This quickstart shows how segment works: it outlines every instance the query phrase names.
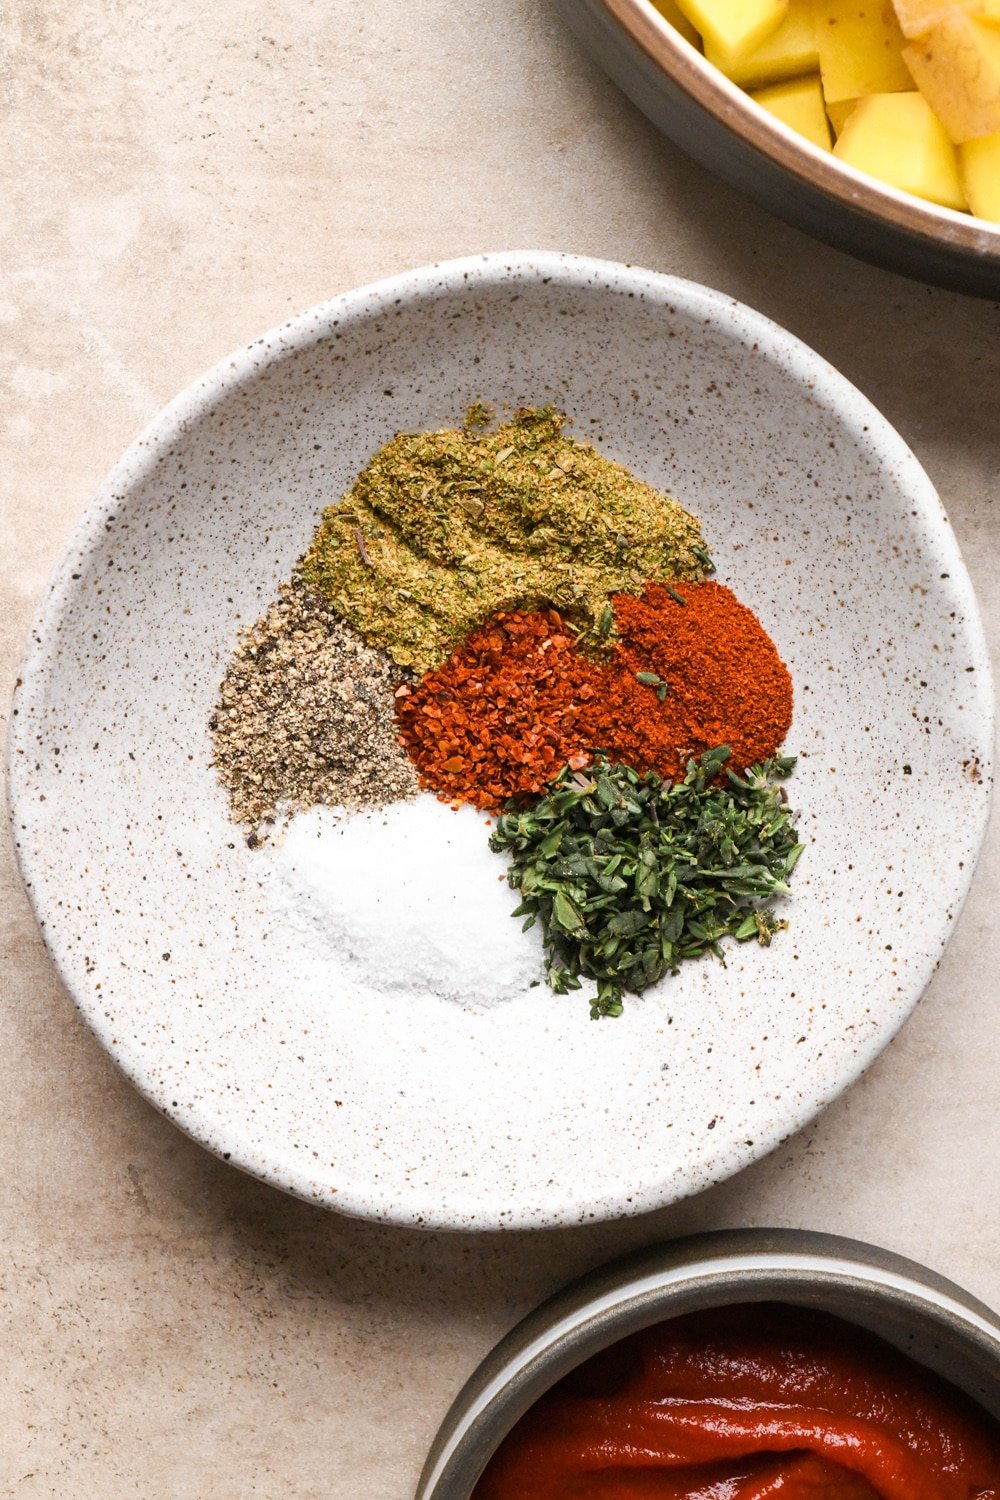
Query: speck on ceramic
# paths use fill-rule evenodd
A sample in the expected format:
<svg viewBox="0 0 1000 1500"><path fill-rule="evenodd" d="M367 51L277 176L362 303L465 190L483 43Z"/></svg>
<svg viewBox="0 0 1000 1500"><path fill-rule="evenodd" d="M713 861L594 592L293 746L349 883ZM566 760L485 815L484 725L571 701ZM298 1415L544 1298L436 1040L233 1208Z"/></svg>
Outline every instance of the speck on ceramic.
<svg viewBox="0 0 1000 1500"><path fill-rule="evenodd" d="M646 271L549 253L485 256L417 271L312 309L216 367L156 419L112 473L70 545L35 624L16 696L10 774L13 823L25 881L56 965L98 1037L152 1103L217 1154L283 1188L344 1212L404 1223L470 1228L567 1223L649 1210L733 1173L810 1119L873 1060L914 1006L949 938L984 834L989 798L992 696L981 624L955 541L928 479L895 433L848 383L789 334L721 294ZM803 756L789 788L807 842L788 912L792 925L768 951L750 945L690 966L659 995L630 1003L621 1021L590 1023L583 1001L539 989L483 1012L426 995L349 997L332 968L266 898L264 867L232 825L210 768L207 720L239 627L257 616L304 547L323 506L341 494L373 450L398 430L453 424L475 397L506 408L552 401L575 417L576 431L699 514L723 580L755 608L793 671L797 707L788 745Z"/></svg>

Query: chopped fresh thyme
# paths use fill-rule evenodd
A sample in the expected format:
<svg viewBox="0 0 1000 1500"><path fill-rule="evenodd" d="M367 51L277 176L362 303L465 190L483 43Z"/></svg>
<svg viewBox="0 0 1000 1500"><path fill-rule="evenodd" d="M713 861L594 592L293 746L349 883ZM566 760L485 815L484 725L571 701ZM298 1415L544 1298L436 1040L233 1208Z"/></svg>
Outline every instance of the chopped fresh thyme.
<svg viewBox="0 0 1000 1500"><path fill-rule="evenodd" d="M558 994L581 988L583 978L597 982L591 1017L621 1015L623 992L639 992L678 969L680 961L710 952L721 958L723 937L769 944L775 932L788 925L765 903L789 892L787 881L802 851L783 789L775 784L791 774L795 757L778 756L739 775L726 766L730 747L720 746L689 762L683 780L671 785L652 773L641 776L626 765L599 760L586 774L564 768L545 797L527 809L511 808L500 816L490 846L513 855L508 880L522 897L513 915L525 918L525 929L543 919L549 983Z"/></svg>

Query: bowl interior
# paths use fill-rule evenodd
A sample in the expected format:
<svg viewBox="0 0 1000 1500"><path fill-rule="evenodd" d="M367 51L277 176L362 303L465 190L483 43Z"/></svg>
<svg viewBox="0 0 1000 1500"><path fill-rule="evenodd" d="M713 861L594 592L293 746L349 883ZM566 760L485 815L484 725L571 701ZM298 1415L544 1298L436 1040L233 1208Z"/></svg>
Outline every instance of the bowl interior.
<svg viewBox="0 0 1000 1500"><path fill-rule="evenodd" d="M702 1187L757 1157L813 1115L870 1061L907 1015L939 958L966 889L986 821L992 694L975 603L953 538L927 479L897 437L850 386L794 339L728 299L667 277L565 257L523 255L455 263L351 295L301 317L220 366L156 421L111 476L60 569L29 646L10 741L13 824L28 888L60 971L98 1036L151 1101L215 1152L285 1188L350 1213L449 1227L549 1224L641 1211ZM699 514L723 580L757 611L793 671L797 712L787 746L803 756L789 789L807 843L785 932L768 951L749 944L689 968L611 1023L590 1024L584 1003L537 988L489 1013L424 996L411 1003L360 988L283 920L270 899L268 862L231 824L209 764L208 717L236 632L260 612L307 543L321 509L341 494L372 451L396 431L454 424L475 397L508 407L556 402L582 435Z"/></svg>
<svg viewBox="0 0 1000 1500"><path fill-rule="evenodd" d="M651 45L658 61L665 70L688 79L715 112L729 117L734 128L750 136L799 174L812 176L839 198L854 198L862 191L867 206L888 218L904 217L916 229L951 238L957 233L981 254L1000 257L1000 226L919 198L892 187L815 146L762 108L680 36L649 0L602 0L609 10L636 37Z"/></svg>

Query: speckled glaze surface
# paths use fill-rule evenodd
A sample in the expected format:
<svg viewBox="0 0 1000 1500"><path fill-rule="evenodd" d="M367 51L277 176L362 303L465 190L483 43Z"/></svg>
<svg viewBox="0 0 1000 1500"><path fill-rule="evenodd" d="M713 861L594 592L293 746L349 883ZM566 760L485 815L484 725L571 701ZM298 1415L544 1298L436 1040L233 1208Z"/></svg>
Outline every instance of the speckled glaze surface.
<svg viewBox="0 0 1000 1500"><path fill-rule="evenodd" d="M1000 1416L1000 1318L953 1283L917 1263L866 1243L808 1231L754 1229L708 1233L659 1245L593 1271L530 1313L490 1352L456 1398L433 1443L416 1492L416 1500L467 1500L490 1456L521 1415L560 1378L594 1354L634 1332L682 1314L739 1303L772 1300L815 1308L868 1329L967 1392L994 1416Z"/></svg>
<svg viewBox="0 0 1000 1500"><path fill-rule="evenodd" d="M25 881L55 963L94 1032L149 1100L210 1150L283 1188L348 1213L403 1223L468 1228L552 1225L640 1212L704 1187L747 1164L806 1122L874 1058L913 1007L944 948L968 886L988 815L993 694L976 604L949 525L924 471L876 411L817 355L765 319L720 294L648 271L549 253L517 253L450 262L360 290L303 314L217 366L154 421L107 480L62 562L32 632L15 701L10 750L11 815ZM743 945L727 961L692 964L657 998L632 1003L620 1022L591 1024L582 1003L538 990L484 1014L429 997L414 1006L388 996L362 1013L336 1003L319 960L263 901L261 865L232 825L209 765L207 718L237 630L259 613L304 547L322 507L341 494L370 453L395 431L452 424L474 397L505 406L554 400L575 418L575 430L698 513L724 581L757 611L793 671L797 708L788 746L803 756L789 788L808 846L797 871L790 929L767 951Z"/></svg>

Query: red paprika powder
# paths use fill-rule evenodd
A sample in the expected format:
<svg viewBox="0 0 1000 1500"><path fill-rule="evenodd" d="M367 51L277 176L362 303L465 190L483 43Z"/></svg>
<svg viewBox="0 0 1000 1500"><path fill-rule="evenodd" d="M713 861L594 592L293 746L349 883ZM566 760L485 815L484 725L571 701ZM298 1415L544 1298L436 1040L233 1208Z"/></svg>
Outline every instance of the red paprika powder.
<svg viewBox="0 0 1000 1500"><path fill-rule="evenodd" d="M770 1303L706 1310L644 1331L591 1360L543 1396L503 1442L474 1491L473 1500L777 1500L999 1500L1000 1494L1000 1425L963 1394L867 1332L820 1312Z"/></svg>
<svg viewBox="0 0 1000 1500"><path fill-rule="evenodd" d="M681 775L689 757L726 743L732 748L732 768L742 770L775 753L789 729L792 713L792 687L789 672L757 617L724 586L710 581L697 586L681 585L682 593L657 583L648 584L640 599L626 594L615 595L614 608L620 642L607 674L612 695L638 681L638 673L654 674L668 685L662 704L650 705L650 689L642 700L645 711L635 720L631 690L592 730L599 731L606 724L616 757L640 771L652 769L671 779Z"/></svg>
<svg viewBox="0 0 1000 1500"><path fill-rule="evenodd" d="M608 657L594 660L579 653L572 631L554 611L501 614L475 631L445 662L413 688L401 687L396 698L400 736L425 784L444 798L495 810L512 796L540 793L564 763L582 768L597 750L642 772L652 769L670 780L680 775L690 757L721 744L731 745L733 768L742 769L774 754L792 720L791 677L758 619L721 584L683 585L683 594L666 585L649 583L640 599L619 593L612 602L620 639Z"/></svg>

